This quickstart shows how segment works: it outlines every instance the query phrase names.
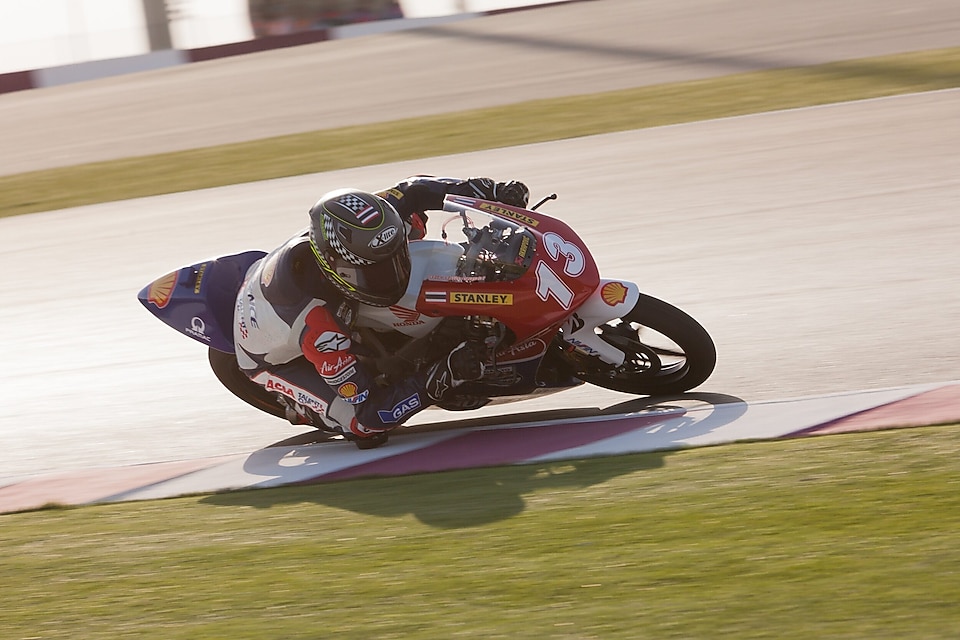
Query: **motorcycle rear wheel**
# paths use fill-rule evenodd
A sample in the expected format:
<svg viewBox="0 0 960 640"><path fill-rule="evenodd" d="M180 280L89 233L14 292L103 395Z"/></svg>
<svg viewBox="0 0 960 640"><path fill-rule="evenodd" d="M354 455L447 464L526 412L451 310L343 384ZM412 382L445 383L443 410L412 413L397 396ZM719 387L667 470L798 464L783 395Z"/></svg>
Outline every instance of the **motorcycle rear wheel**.
<svg viewBox="0 0 960 640"><path fill-rule="evenodd" d="M609 389L633 394L654 396L681 393L699 386L712 374L716 363L716 350L713 340L704 328L688 314L666 302L641 293L638 302L626 316L600 327L602 339L624 352L626 356L623 366L612 368L595 357L576 354L576 376L586 382Z"/></svg>
<svg viewBox="0 0 960 640"><path fill-rule="evenodd" d="M208 360L212 370L220 382L234 395L255 408L274 416L285 419L285 411L274 396L252 381L241 371L235 354L229 354L210 348L208 352Z"/></svg>

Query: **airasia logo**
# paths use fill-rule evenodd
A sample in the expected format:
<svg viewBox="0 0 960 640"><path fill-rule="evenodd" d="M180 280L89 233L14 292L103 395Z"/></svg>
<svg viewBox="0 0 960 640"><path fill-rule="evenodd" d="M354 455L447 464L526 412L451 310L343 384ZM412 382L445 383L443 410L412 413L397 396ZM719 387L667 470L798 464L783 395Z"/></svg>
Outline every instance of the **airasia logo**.
<svg viewBox="0 0 960 640"><path fill-rule="evenodd" d="M332 377L355 362L356 358L351 354L347 354L346 356L338 356L335 361L332 359L324 361L321 365L319 371L321 375L326 378Z"/></svg>
<svg viewBox="0 0 960 640"><path fill-rule="evenodd" d="M536 338L513 345L496 353L498 363L506 364L531 360L542 356L546 349L546 343L538 338Z"/></svg>

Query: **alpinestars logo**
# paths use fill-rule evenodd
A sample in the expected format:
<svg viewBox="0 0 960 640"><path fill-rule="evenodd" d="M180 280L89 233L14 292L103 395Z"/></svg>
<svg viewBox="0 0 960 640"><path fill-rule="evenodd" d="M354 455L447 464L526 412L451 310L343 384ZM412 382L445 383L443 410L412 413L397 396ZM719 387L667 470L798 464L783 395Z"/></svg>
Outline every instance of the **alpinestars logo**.
<svg viewBox="0 0 960 640"><path fill-rule="evenodd" d="M451 388L448 370L439 366L428 379L426 384L428 395L435 400L441 401L446 391Z"/></svg>
<svg viewBox="0 0 960 640"><path fill-rule="evenodd" d="M330 331L326 331L320 335L314 343L315 348L320 352L325 353L348 350L351 346L351 339L342 333Z"/></svg>
<svg viewBox="0 0 960 640"><path fill-rule="evenodd" d="M421 315L420 313L414 310L395 305L388 308L395 316L402 321L398 323L392 323L393 327L411 326L424 324L424 321L420 319Z"/></svg>

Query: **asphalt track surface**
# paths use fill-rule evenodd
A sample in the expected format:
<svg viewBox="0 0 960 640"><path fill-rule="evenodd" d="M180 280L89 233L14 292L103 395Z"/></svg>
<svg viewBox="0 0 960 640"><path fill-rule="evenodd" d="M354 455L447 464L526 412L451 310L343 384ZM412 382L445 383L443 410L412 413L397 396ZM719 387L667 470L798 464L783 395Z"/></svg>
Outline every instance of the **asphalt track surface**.
<svg viewBox="0 0 960 640"><path fill-rule="evenodd" d="M562 197L546 209L568 221L591 247L605 276L635 280L647 292L675 303L702 321L720 349L717 372L700 390L755 401L951 380L960 377L960 339L957 335L960 225L957 220L960 92L955 90L735 118L348 170L0 220L0 321L6 366L0 376L0 477L248 452L303 431L243 406L218 385L206 368L203 348L158 323L135 302L136 291L148 281L179 266L221 253L274 246L303 224L307 207L325 190L346 185L377 189L413 172L524 177L537 196L557 190ZM622 403L628 396L589 387L525 404L457 416L429 409L414 424L516 411L583 410ZM909 45L910 37L950 24L946 14L923 30L901 15L884 33L895 46L850 57L952 44ZM104 106L118 95L118 79L36 92L38 118L51 95L101 93ZM521 19L541 24L558 8L480 19L500 29L518 29ZM873 30L848 32L849 52L868 40L881 49L876 22ZM595 36L601 67L613 39ZM563 7L630 7L633 3L596 2ZM269 65L272 54L245 57L252 66ZM686 67L674 59L649 77ZM48 143L50 163L57 164L59 139ZM759 58L745 40L739 59ZM545 57L565 55L559 47L540 47ZM154 74L126 79L137 89ZM870 3L879 21L886 3ZM194 77L208 63L181 70ZM80 143L71 157L91 157ZM818 34L824 26L813 19L809 26Z"/></svg>
<svg viewBox="0 0 960 640"><path fill-rule="evenodd" d="M960 45L960 4L953 0L758 0L593 0L486 17L424 29L324 43L212 61L163 70L0 96L0 175L50 167L184 149L347 125L384 121L518 102L537 98L574 95L717 76L778 67L795 66Z"/></svg>

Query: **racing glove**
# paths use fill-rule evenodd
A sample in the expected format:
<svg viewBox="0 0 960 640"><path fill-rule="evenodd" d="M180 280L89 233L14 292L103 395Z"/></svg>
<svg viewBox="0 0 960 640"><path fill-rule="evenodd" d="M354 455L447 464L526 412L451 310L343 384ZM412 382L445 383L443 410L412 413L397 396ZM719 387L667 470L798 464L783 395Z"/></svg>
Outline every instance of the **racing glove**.
<svg viewBox="0 0 960 640"><path fill-rule="evenodd" d="M513 206L526 207L529 199L529 190L525 184L518 181L496 182L489 178L471 178L466 181L466 185L475 197L496 201Z"/></svg>
<svg viewBox="0 0 960 640"><path fill-rule="evenodd" d="M413 212L408 220L406 221L408 225L408 232L407 236L409 240L418 240L423 239L426 235L426 228L428 217L426 213L422 212Z"/></svg>
<svg viewBox="0 0 960 640"><path fill-rule="evenodd" d="M466 382L477 380L483 376L484 366L480 349L477 345L467 342L462 342L449 353L446 357L435 364L429 369L426 384L427 395L436 402L440 402L446 392Z"/></svg>

